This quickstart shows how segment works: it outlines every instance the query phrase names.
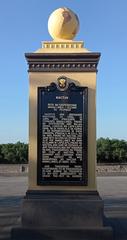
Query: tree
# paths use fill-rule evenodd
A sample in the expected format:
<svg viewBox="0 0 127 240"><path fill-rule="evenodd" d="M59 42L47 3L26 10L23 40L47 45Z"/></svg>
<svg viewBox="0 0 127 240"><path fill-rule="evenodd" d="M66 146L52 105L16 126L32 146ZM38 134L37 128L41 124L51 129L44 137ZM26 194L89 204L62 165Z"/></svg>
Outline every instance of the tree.
<svg viewBox="0 0 127 240"><path fill-rule="evenodd" d="M123 163L127 162L127 142L123 140L113 139L112 140L108 138L104 139L105 138L101 138L97 140L97 159L98 163Z"/></svg>
<svg viewBox="0 0 127 240"><path fill-rule="evenodd" d="M20 163L18 164L23 163L27 163L28 161L28 144L20 143L22 142L18 142L15 144L10 143L6 144L1 144L0 147L0 163L13 163L11 164Z"/></svg>

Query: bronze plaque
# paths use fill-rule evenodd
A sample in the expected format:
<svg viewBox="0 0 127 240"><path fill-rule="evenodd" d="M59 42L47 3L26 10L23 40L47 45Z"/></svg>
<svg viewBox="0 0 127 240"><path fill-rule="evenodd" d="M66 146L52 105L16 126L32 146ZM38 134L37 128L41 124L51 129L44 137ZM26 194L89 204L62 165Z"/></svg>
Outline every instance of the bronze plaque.
<svg viewBox="0 0 127 240"><path fill-rule="evenodd" d="M63 79L59 79L58 84L53 83L47 87L39 87L38 90L38 153L38 166L37 179L38 185L87 185L88 176L87 169L87 139L88 109L88 87L78 87L73 83L69 83Z"/></svg>

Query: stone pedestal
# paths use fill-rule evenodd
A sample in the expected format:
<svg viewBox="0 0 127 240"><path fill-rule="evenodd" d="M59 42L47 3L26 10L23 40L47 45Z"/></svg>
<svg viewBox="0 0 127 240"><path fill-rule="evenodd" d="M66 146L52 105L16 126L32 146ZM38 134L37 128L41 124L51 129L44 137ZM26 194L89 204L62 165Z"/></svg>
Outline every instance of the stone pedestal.
<svg viewBox="0 0 127 240"><path fill-rule="evenodd" d="M103 227L103 202L99 196L97 191L84 192L84 191L47 191L28 191L25 198L23 202L22 223L22 227L13 229L12 234L12 239L27 240L39 239L44 240L54 239L55 240L92 240L96 239L101 240L108 240L112 239L112 229L108 227Z"/></svg>

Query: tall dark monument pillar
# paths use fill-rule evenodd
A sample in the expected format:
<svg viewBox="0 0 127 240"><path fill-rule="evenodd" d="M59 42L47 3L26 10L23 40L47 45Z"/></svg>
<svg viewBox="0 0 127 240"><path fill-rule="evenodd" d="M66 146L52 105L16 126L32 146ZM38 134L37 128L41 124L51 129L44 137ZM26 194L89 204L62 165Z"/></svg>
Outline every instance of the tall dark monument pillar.
<svg viewBox="0 0 127 240"><path fill-rule="evenodd" d="M21 228L13 229L12 234L12 239L24 240L41 239L47 240L51 239L56 240L86 240L100 239L107 240L112 239L112 229L103 226L103 203L97 191L96 180L96 79L97 67L100 57L100 53L91 52L84 48L82 41L72 41L78 29L79 23L78 17L70 10L66 8L61 8L53 12L49 19L49 31L54 40L48 42L44 42L42 48L33 53L29 53L25 54L29 67L30 92L29 113L29 187L23 202L22 219L22 224Z"/></svg>

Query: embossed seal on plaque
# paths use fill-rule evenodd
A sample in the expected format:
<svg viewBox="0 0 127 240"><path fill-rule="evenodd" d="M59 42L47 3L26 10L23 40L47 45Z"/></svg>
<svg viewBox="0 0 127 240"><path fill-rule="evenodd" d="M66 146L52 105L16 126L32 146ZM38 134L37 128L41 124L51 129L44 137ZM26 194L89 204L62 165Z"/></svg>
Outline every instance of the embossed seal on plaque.
<svg viewBox="0 0 127 240"><path fill-rule="evenodd" d="M67 77L63 76L62 76L57 79L58 83L58 89L62 91L66 90L68 88L68 84Z"/></svg>

